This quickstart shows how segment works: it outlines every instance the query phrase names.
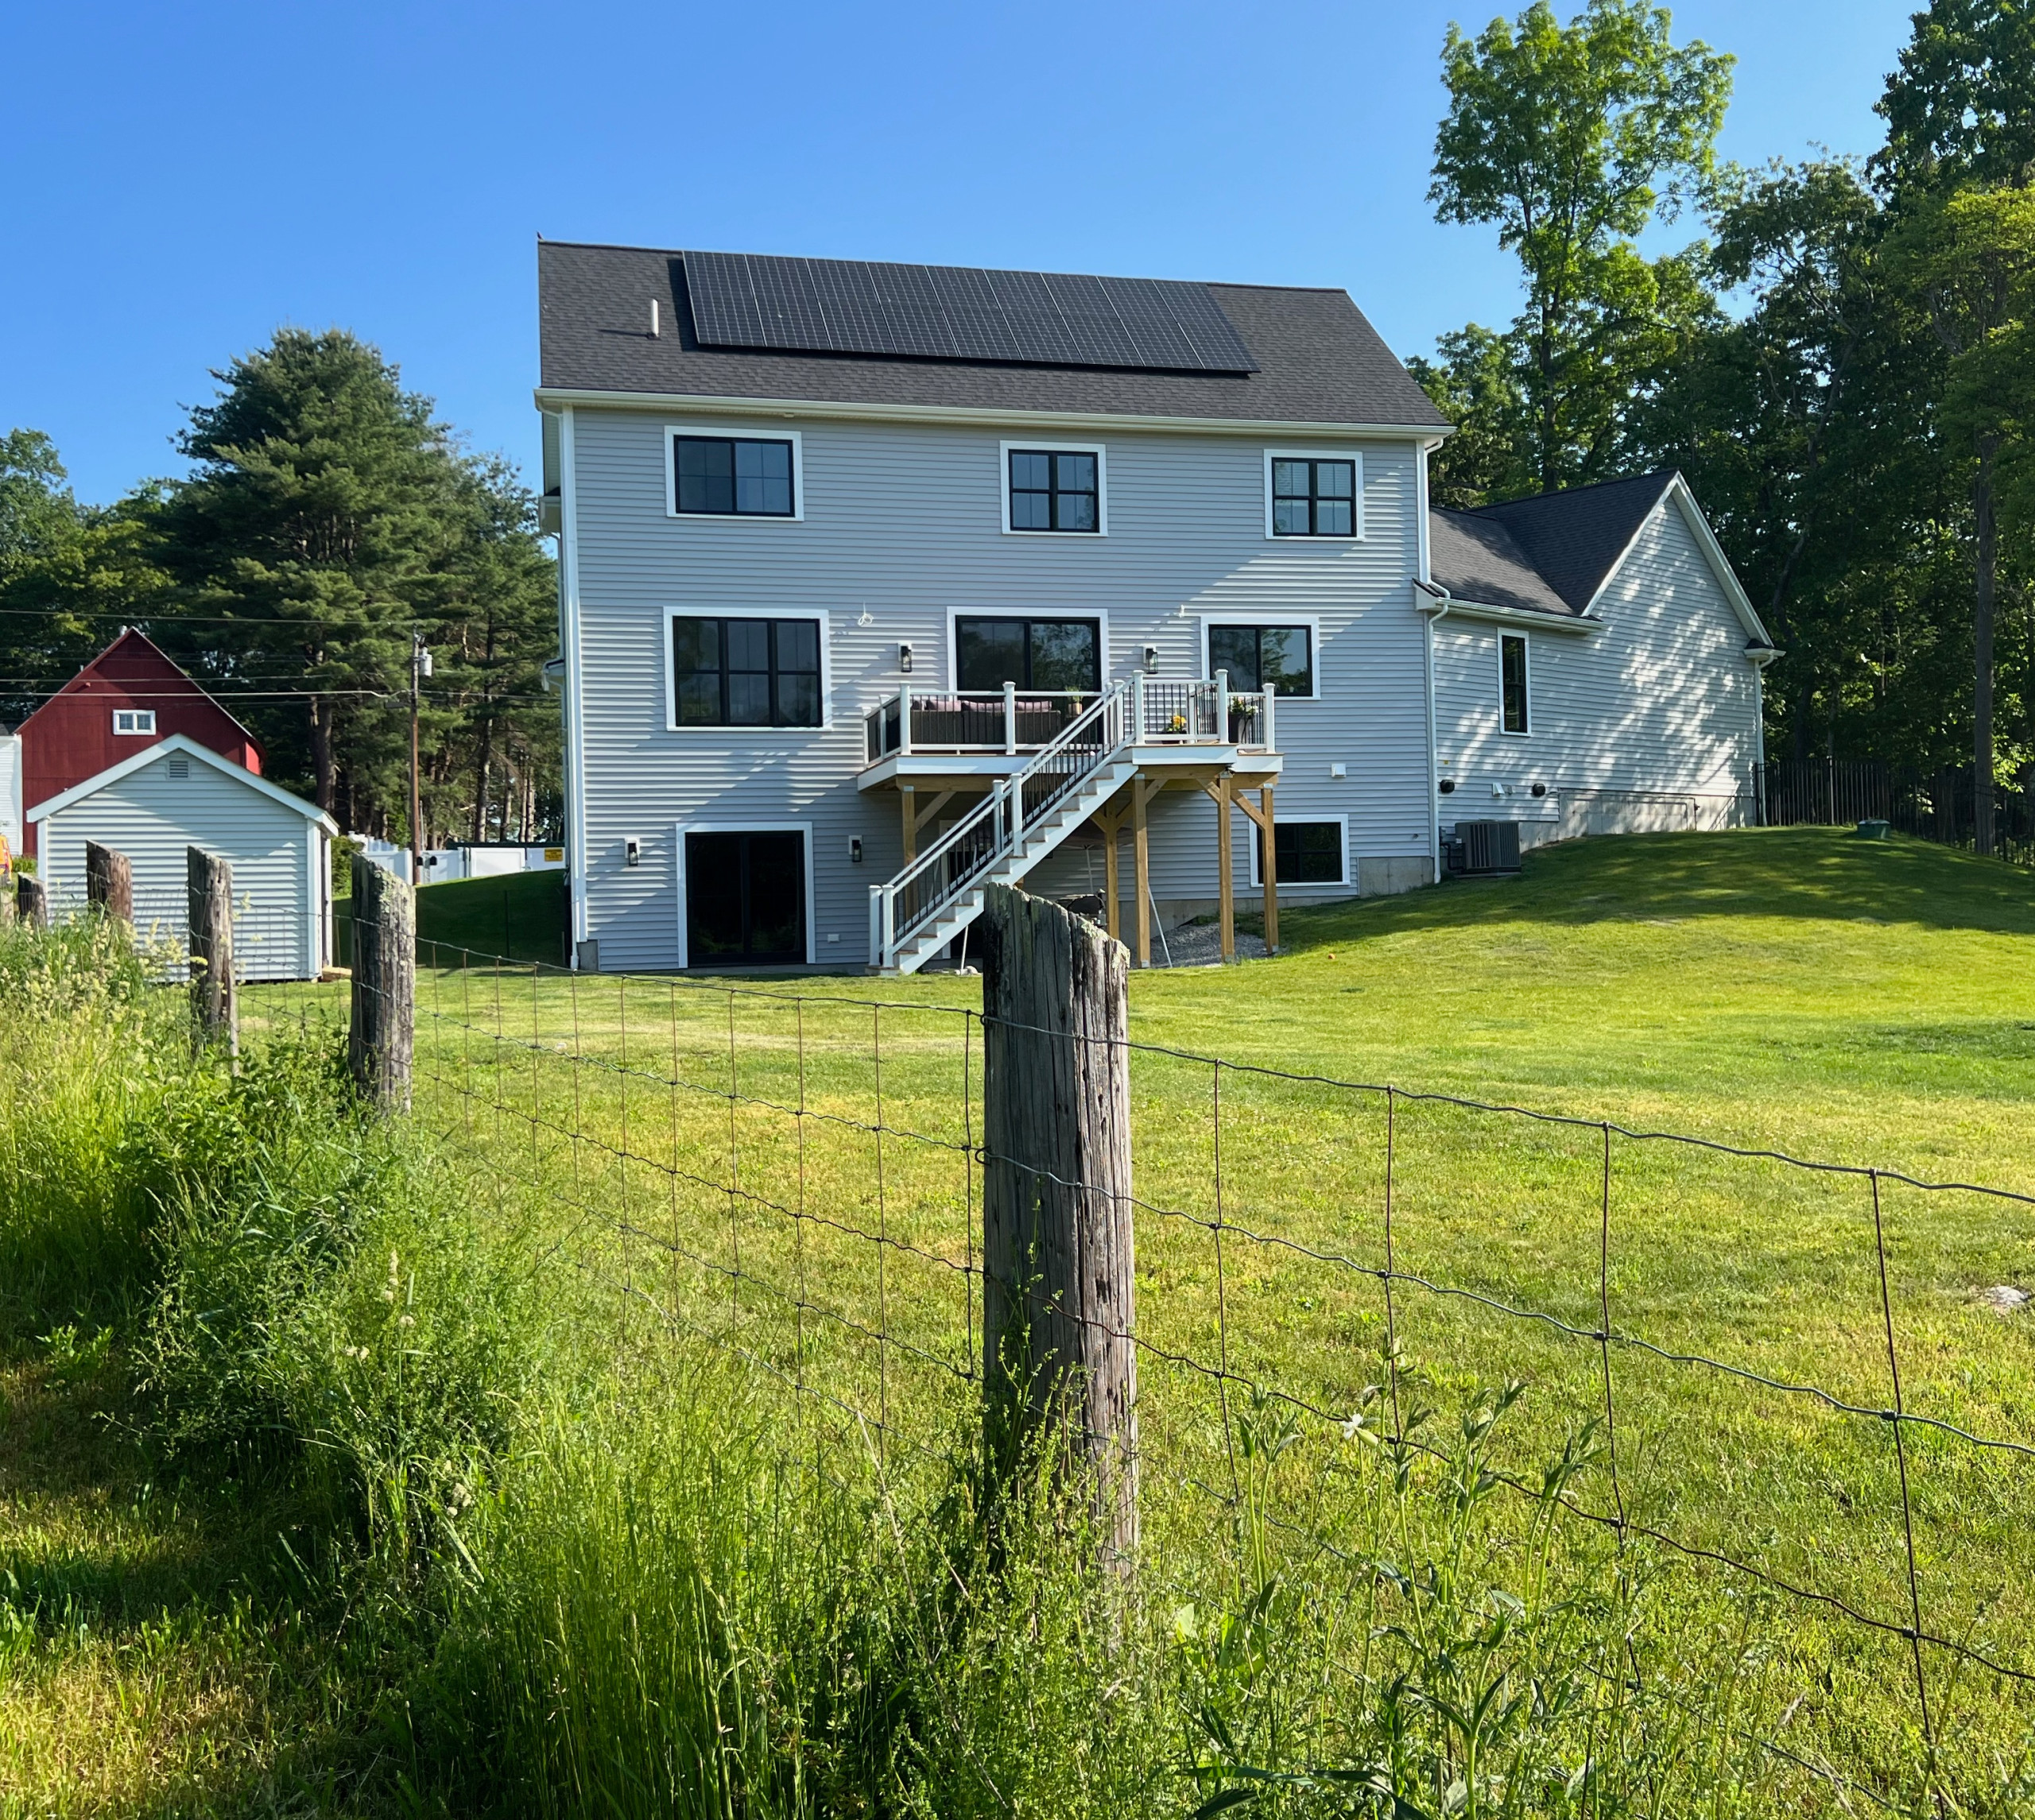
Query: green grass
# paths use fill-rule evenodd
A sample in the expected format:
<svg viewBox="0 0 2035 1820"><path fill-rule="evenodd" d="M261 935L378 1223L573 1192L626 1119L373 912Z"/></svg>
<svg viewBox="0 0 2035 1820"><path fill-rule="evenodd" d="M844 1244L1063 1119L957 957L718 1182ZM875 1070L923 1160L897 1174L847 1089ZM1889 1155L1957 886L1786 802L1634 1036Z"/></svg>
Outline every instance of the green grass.
<svg viewBox="0 0 2035 1820"><path fill-rule="evenodd" d="M1749 1742L1770 1737L1901 1802L1928 1802L1907 1647L1641 1541L1626 1550L1506 1490L1455 1495L1487 1465L1536 1485L1603 1408L1597 1346L1409 1284L1395 1299L1407 1400L1440 1411L1424 1431L1453 1462L1391 1460L1343 1427L1381 1378L1386 1309L1377 1279L1299 1253L1382 1262L1386 1109L1378 1094L1223 1071L1219 1204L1212 1070L1150 1051L1134 1056L1145 1485L1143 1601L1115 1616L1087 1601L1049 1512L1010 1607L989 1596L972 1530L966 1367L981 1316L967 1275L980 1187L959 1149L980 1130L976 982L635 982L444 968L421 976L417 1121L442 1154L399 1241L349 1225L331 1274L263 1276L238 1303L277 1431L319 1433L351 1461L368 1533L405 1510L406 1600L444 1625L434 1681L401 1667L409 1775L485 1761L504 1779L436 1782L451 1802L732 1810L738 1784L759 1811L1183 1812L1248 1764L1293 1772L1409 1753L1410 1790L1463 1755L1437 1711L1490 1677L1537 1698L1479 1735L1527 1812L1574 1812L1538 1778L1598 1752L1590 1812L1835 1811L1827 1787ZM2035 1188L2023 1137L2035 1075L2035 879L1941 849L1799 831L1586 842L1533 856L1523 877L1283 916L1288 952L1235 969L1133 976L1134 1036L1238 1063L1478 1098L1940 1177ZM1610 1183L1612 1329L1881 1406L1887 1397L1884 1318L1866 1186L1707 1152L1617 1140ZM1623 1348L1613 1351L1619 1482L1597 1433L1564 1470L1568 1494L1905 1622L1907 1593L1896 1465L1885 1424ZM1393 1108L1394 1261L1401 1271L1595 1327L1603 1136L1401 1099ZM2031 1209L1887 1187L1889 1288L1910 1410L2026 1440L2035 1400L2035 1317L1997 1315L1974 1291L2035 1279ZM2032 1669L2029 1462L1913 1431L1909 1450L1925 1625ZM2018 1691L1930 1654L1939 1789L1974 1812L2014 1813L2034 1707ZM412 1398L368 1388L398 1303L378 1298L390 1248L417 1258L416 1319L462 1366ZM337 1011L343 987L250 992L250 1051ZM97 1760L29 1694L0 1690L0 1706L54 1764ZM273 1768L256 1700L231 1732L234 1791ZM226 1606L194 1593L183 1685L204 1685ZM178 1253L216 1311L249 1241ZM111 1668L52 1640L36 1671L102 1691ZM1508 1377L1525 1388L1488 1435L1456 1415ZM169 1701L152 1747L169 1763L207 1721ZM277 1648L276 1711L328 1708ZM514 1446L432 1410L513 1405ZM1281 1811L1341 1811L1320 1789L1262 1783ZM506 1330L548 1363L518 1379L489 1338ZM390 1696L362 1691L354 1742L379 1737ZM1229 1361L1230 1394L1163 1355ZM21 1523L0 1504L0 1560L25 1559ZM479 1568L431 1567L452 1532ZM253 1644L228 1655L258 1683L269 1659ZM430 1513L465 1497L475 1512L444 1532ZM1268 1386L1333 1418L1252 1400ZM723 1372L729 1344L773 1369Z"/></svg>

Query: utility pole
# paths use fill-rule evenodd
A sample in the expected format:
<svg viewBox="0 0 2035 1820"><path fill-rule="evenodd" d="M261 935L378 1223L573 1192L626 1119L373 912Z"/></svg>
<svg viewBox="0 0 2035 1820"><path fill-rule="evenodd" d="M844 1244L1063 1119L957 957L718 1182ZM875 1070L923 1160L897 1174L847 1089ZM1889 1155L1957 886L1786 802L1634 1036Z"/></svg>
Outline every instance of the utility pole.
<svg viewBox="0 0 2035 1820"><path fill-rule="evenodd" d="M421 681L432 676L432 657L420 633L413 631L410 723L410 815L412 828L413 886L421 883L423 849L419 747Z"/></svg>

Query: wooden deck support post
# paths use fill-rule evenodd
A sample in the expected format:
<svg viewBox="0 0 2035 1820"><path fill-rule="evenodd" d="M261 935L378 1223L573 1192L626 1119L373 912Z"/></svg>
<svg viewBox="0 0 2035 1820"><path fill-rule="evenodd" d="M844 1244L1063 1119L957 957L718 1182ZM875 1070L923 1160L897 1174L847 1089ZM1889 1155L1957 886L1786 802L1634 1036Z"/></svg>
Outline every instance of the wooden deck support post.
<svg viewBox="0 0 2035 1820"><path fill-rule="evenodd" d="M1121 814L1113 818L1095 817L1098 825L1104 834L1105 865L1106 927L1111 940L1121 940L1119 893L1120 885L1119 841L1122 819Z"/></svg>
<svg viewBox="0 0 2035 1820"><path fill-rule="evenodd" d="M1135 951L1136 965L1142 970L1151 965L1151 921L1153 912L1150 878L1147 804L1157 786L1148 787L1142 775L1131 780L1136 936Z"/></svg>
<svg viewBox="0 0 2035 1820"><path fill-rule="evenodd" d="M1214 788L1217 813L1219 892L1219 915L1221 959L1226 963L1235 960L1235 912L1232 824L1232 780L1227 773L1216 780Z"/></svg>
<svg viewBox="0 0 2035 1820"><path fill-rule="evenodd" d="M48 927L47 891L38 877L26 873L17 874L15 892L17 918L20 924L31 929L46 930Z"/></svg>
<svg viewBox="0 0 2035 1820"><path fill-rule="evenodd" d="M90 841L84 843L87 903L99 908L106 916L132 924L133 915L131 867L127 856L118 851Z"/></svg>
<svg viewBox="0 0 2035 1820"><path fill-rule="evenodd" d="M349 1067L359 1090L384 1110L409 1109L413 1045L415 947L414 900L410 885L358 854L352 862L353 940Z"/></svg>
<svg viewBox="0 0 2035 1820"><path fill-rule="evenodd" d="M231 864L192 846L187 848L187 898L190 982L194 1042L200 1048L223 1042L230 1060L238 1059L237 988L235 970L231 916L233 889Z"/></svg>
<svg viewBox="0 0 2035 1820"><path fill-rule="evenodd" d="M910 866L916 859L918 823L916 807L916 790L913 785L902 784L899 790L902 819L903 863L905 867Z"/></svg>
<svg viewBox="0 0 2035 1820"><path fill-rule="evenodd" d="M1273 787L1266 784L1259 792L1262 850L1264 942L1269 955L1278 949L1278 912L1276 869L1275 822Z"/></svg>
<svg viewBox="0 0 2035 1820"><path fill-rule="evenodd" d="M1083 1473L1091 1490L1105 1566L1122 1574L1134 1565L1138 1532L1134 1295L1126 950L1059 906L1005 887L989 887L984 919L984 1374L988 1456L1006 1475L1024 1464L1043 1431L1057 1431L1061 1467Z"/></svg>

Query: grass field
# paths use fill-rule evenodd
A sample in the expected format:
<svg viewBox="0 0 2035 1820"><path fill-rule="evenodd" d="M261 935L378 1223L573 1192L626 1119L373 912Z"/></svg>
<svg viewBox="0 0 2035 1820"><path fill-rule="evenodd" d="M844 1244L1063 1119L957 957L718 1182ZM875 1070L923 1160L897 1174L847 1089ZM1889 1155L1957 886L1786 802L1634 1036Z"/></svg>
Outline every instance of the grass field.
<svg viewBox="0 0 2035 1820"><path fill-rule="evenodd" d="M476 878L426 886L417 896L419 940L518 961L557 966L564 957L565 884L564 875L556 872L528 872L492 878ZM347 965L351 938L351 899L341 898L335 902L335 953L340 965Z"/></svg>
<svg viewBox="0 0 2035 1820"><path fill-rule="evenodd" d="M2035 1074L2035 879L1941 849L1791 831L1581 842L1534 856L1524 877L1284 916L1288 952L1241 968L1133 976L1134 1056L1147 1586L1188 1607L1180 1660L1269 1739L1266 1689L1202 1638L1249 1634L1265 1586L1302 1588L1283 1648L1295 1683L1369 1647L1324 1640L1379 1598L1374 1561L1390 1509L1342 1425L1382 1378L1386 1099L1362 1084L1452 1094L1942 1179L2035 1190L2025 1137ZM786 1405L852 1453L859 1410L890 1473L952 1448L979 1315L971 1264L980 1078L976 982L576 980L514 968L428 971L420 980L418 1123L439 1133L468 1215L525 1248L583 1347L635 1363L733 1346L812 1389ZM1697 1365L1614 1349L1618 1476L1603 1445L1599 1347L1489 1306L1526 1307L1594 1330L1606 1199L1606 1134L1395 1096L1392 1137L1396 1268L1485 1301L1401 1285L1395 1307L1409 1402L1430 1403L1447 1453L1456 1411L1509 1377L1527 1387L1479 1458L1529 1484L1586 1435L1562 1487L1580 1504L1746 1561L1897 1626L1909 1611L1898 1468L1887 1423ZM46 1310L16 1314L0 1448L0 1565L14 1610L56 1609L55 1587L93 1589L70 1632L33 1619L0 1701L0 1814L162 1806L176 1788L254 1802L299 1744L364 1725L272 1545L282 1492L188 1484L165 1501L149 1456L88 1415L136 1395L118 1362L37 1339ZM1980 1292L2035 1280L2035 1208L1883 1185L1888 1280L1884 1307L1868 1183L1619 1137L1609 1142L1611 1330L1876 1409L1886 1404L1890 1311L1909 1411L1985 1435L2035 1440L2035 1315L2002 1315ZM1908 1644L1640 1540L1616 1556L1602 1532L1569 1524L1555 1555L1574 1585L1616 1586L1622 1646L1679 1712L1731 1681L1731 1722L1696 1719L1685 1757L1751 1732L1905 1803L1932 1786L1978 1812L2014 1812L2035 1704L1948 1651L1925 1652L1938 1758L1925 1770ZM2029 1459L1910 1427L1908 1453L1923 1628L2032 1672ZM1533 1555L1532 1500L1480 1501L1477 1547L1498 1579ZM250 993L250 1040L335 1015L343 987ZM1835 1810L1828 1784L1768 1757L1746 1810ZM1227 1364L1229 1386L1173 1360ZM1661 1706L1631 1748L1659 1748Z"/></svg>

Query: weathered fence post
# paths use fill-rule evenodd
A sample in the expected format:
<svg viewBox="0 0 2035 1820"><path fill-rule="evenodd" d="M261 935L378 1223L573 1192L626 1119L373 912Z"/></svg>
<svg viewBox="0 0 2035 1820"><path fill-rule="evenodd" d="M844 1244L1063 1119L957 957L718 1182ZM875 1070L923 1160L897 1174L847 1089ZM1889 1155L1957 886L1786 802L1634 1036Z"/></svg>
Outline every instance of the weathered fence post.
<svg viewBox="0 0 2035 1820"><path fill-rule="evenodd" d="M1026 1439L1056 1427L1063 1457L1091 1473L1105 1562L1118 1573L1130 1569L1138 1542L1136 1375L1126 948L1059 906L1006 888L990 886L984 921L984 1364L991 1458L1012 1464Z"/></svg>
<svg viewBox="0 0 2035 1820"><path fill-rule="evenodd" d="M238 1061L237 986L234 961L231 908L233 891L231 869L228 862L192 846L187 848L188 944L194 1040L200 1047L222 1041L230 1059Z"/></svg>
<svg viewBox="0 0 2035 1820"><path fill-rule="evenodd" d="M127 855L91 841L85 843L87 900L108 916L132 924L133 907L131 869Z"/></svg>
<svg viewBox="0 0 2035 1820"><path fill-rule="evenodd" d="M17 918L21 924L33 929L46 930L48 927L48 901L46 891L39 877L23 873L18 876L16 889L16 906Z"/></svg>
<svg viewBox="0 0 2035 1820"><path fill-rule="evenodd" d="M414 902L410 885L358 854L352 859L351 974L349 1066L359 1088L384 1109L408 1109L410 1103L413 1037L415 942Z"/></svg>

